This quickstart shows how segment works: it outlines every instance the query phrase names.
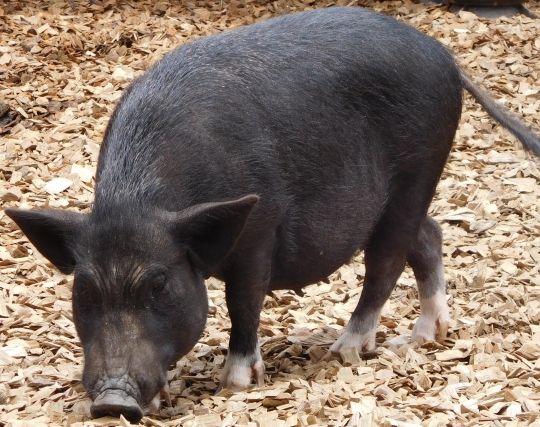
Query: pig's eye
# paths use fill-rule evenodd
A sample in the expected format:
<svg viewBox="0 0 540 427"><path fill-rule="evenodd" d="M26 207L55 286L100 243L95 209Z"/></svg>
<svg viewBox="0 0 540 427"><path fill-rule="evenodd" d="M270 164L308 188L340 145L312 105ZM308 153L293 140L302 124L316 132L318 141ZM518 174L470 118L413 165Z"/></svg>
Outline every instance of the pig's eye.
<svg viewBox="0 0 540 427"><path fill-rule="evenodd" d="M151 287L151 293L152 299L156 299L157 298L166 292L167 278L165 274L158 274L152 278Z"/></svg>
<svg viewBox="0 0 540 427"><path fill-rule="evenodd" d="M83 274L79 275L76 275L73 290L73 302L79 312L88 312L100 307L100 296L92 279Z"/></svg>

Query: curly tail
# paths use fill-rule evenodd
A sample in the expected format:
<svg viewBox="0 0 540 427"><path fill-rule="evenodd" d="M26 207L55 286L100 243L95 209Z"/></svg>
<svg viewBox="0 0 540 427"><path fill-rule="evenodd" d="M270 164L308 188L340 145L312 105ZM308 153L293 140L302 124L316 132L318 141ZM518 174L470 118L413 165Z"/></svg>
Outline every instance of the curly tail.
<svg viewBox="0 0 540 427"><path fill-rule="evenodd" d="M478 86L460 69L461 79L463 86L490 115L521 141L525 149L532 151L535 155L540 157L540 137L535 134L532 130L510 112L506 109L496 103L492 97L484 90Z"/></svg>

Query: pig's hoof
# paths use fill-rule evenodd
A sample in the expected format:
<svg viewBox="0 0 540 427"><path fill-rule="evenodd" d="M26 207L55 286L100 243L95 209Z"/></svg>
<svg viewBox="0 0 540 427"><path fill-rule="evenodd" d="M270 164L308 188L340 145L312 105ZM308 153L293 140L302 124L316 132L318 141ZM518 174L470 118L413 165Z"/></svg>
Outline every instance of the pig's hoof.
<svg viewBox="0 0 540 427"><path fill-rule="evenodd" d="M366 353L374 351L376 347L376 343L375 339L376 335L376 330L375 328L365 333L361 334L352 332L346 330L340 338L331 346L330 351L337 354L345 352L350 349L356 349L359 354Z"/></svg>
<svg viewBox="0 0 540 427"><path fill-rule="evenodd" d="M441 342L445 340L448 330L450 317L449 317L448 313L441 313L438 317L426 315L421 315L415 324L412 334L412 341L421 343L429 341L436 341Z"/></svg>
<svg viewBox="0 0 540 427"><path fill-rule="evenodd" d="M231 354L227 359L221 379L220 389L226 388L232 391L239 391L247 389L251 384L253 378L255 378L257 386L264 386L264 375L265 367L259 351L257 350L256 354L250 357L242 356Z"/></svg>
<svg viewBox="0 0 540 427"><path fill-rule="evenodd" d="M450 316L448 307L444 293L439 292L431 297L420 301L421 310L421 314L413 329L412 336L412 341L418 342L435 341L443 342L446 337L449 325Z"/></svg>

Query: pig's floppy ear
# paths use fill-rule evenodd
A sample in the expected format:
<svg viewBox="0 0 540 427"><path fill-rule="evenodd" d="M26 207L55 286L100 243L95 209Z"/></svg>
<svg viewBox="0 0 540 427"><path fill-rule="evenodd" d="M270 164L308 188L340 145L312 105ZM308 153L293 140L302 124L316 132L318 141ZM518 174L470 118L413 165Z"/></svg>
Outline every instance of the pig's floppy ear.
<svg viewBox="0 0 540 427"><path fill-rule="evenodd" d="M239 199L223 202L203 203L186 209L178 213L174 221L173 232L181 244L186 245L195 265L205 273L210 273L215 266L231 251L240 235L251 211L260 197L254 195L248 195Z"/></svg>
<svg viewBox="0 0 540 427"><path fill-rule="evenodd" d="M70 274L73 270L75 266L75 255L73 251L73 243L83 221L84 215L69 211L43 210L28 210L9 208L4 211L8 216L15 221L20 228L34 246L63 273Z"/></svg>

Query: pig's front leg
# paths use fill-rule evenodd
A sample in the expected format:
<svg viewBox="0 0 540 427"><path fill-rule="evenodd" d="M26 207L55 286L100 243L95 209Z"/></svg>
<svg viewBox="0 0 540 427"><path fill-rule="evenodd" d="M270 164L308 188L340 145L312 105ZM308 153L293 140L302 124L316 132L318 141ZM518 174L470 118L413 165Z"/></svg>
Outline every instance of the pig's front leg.
<svg viewBox="0 0 540 427"><path fill-rule="evenodd" d="M229 352L222 375L220 387L236 391L246 389L251 383L254 377L258 386L262 386L264 382L264 365L259 348L257 334L261 309L269 284L270 268L269 264L270 260L263 257L255 257L248 265L236 266L234 275L226 280L226 301L232 326L229 344Z"/></svg>

